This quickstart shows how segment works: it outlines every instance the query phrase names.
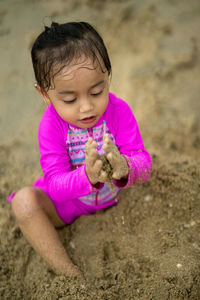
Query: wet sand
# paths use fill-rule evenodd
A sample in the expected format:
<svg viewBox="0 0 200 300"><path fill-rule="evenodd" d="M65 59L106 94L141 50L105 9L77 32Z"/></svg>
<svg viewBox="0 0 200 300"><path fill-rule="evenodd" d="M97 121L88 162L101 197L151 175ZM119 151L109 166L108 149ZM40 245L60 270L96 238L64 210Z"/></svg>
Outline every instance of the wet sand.
<svg viewBox="0 0 200 300"><path fill-rule="evenodd" d="M94 299L125 300L135 299L146 300L189 299L196 300L200 299L200 171L200 97L200 63L199 59L200 49L199 29L200 25L200 1L149 1L61 1L12 1L0 2L0 34L1 46L0 103L0 250L0 299L67 299ZM37 136L38 124L45 108L34 89L34 80L30 58L30 47L35 36L42 30L43 22L49 24L49 19L45 16L52 16L54 20L59 22L84 20L90 22L97 27L103 36L108 49L113 67L111 90L129 103L138 122L145 145L153 158L153 172L149 181L141 185L121 191L119 204L114 207L91 216L84 216L58 232L70 256L87 278L85 283L54 274L24 239L10 211L10 204L4 200L9 193L33 182L41 173L40 169Z"/></svg>

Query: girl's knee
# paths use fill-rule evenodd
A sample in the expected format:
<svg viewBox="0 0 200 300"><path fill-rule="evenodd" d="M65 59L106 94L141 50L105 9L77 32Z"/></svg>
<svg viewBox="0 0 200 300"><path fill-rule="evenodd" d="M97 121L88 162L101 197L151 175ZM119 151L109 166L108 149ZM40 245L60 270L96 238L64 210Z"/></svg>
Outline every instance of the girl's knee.
<svg viewBox="0 0 200 300"><path fill-rule="evenodd" d="M28 217L30 217L35 211L39 209L40 205L39 204L39 198L38 192L35 188L29 187L25 187L17 192L12 201L12 209L18 221L22 221Z"/></svg>

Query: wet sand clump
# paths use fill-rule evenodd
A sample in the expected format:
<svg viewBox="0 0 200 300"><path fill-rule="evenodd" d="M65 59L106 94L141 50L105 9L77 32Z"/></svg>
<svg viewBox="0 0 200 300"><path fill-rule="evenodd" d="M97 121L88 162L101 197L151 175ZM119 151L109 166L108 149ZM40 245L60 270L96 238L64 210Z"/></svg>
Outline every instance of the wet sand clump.
<svg viewBox="0 0 200 300"><path fill-rule="evenodd" d="M102 155L97 158L99 159L103 162L102 169L104 171L107 173L109 181L110 180L112 180L113 170L113 169L105 154Z"/></svg>

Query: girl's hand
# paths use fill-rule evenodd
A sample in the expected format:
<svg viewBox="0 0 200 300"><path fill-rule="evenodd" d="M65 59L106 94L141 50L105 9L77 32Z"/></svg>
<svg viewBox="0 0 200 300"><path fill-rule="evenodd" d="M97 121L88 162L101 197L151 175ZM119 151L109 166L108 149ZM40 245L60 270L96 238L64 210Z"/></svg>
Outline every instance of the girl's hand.
<svg viewBox="0 0 200 300"><path fill-rule="evenodd" d="M106 156L110 163L113 169L113 179L117 180L124 179L128 178L129 170L128 164L127 163L125 159L121 154L118 149L113 143L110 139L108 134L105 134L103 138L104 143L103 147L106 154Z"/></svg>
<svg viewBox="0 0 200 300"><path fill-rule="evenodd" d="M97 145L97 143L90 137L88 140L88 141L85 146L86 160L86 173L91 184L94 185L100 182L104 182L108 181L107 174L106 172L102 170L102 161L97 158L99 157L96 149Z"/></svg>

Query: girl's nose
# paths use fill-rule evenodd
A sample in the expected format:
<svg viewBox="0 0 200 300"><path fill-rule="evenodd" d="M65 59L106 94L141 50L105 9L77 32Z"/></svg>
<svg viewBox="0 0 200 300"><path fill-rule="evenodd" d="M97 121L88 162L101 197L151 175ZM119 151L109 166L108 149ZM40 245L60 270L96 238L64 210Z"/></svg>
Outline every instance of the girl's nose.
<svg viewBox="0 0 200 300"><path fill-rule="evenodd" d="M82 113L89 112L93 110L93 106L91 102L92 101L87 100L89 99L83 99L85 100L81 100L80 107L80 112Z"/></svg>

